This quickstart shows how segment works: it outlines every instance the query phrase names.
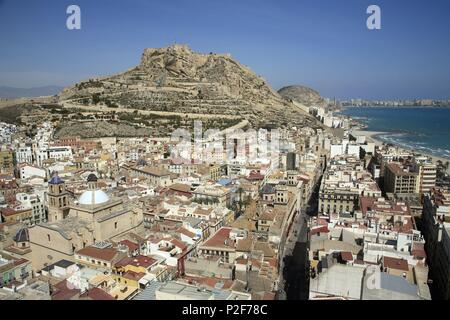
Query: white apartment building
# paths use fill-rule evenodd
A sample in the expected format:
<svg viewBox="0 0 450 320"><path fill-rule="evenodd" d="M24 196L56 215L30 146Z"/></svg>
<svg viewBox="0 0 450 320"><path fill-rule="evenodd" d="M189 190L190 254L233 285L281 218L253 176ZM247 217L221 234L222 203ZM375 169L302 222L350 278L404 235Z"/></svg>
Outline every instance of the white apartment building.
<svg viewBox="0 0 450 320"><path fill-rule="evenodd" d="M16 159L17 163L25 163L32 164L33 162L33 154L31 146L23 146L16 149Z"/></svg>
<svg viewBox="0 0 450 320"><path fill-rule="evenodd" d="M417 186L417 191L419 194L431 192L429 191L436 186L436 178L437 170L436 165L432 164L423 164L419 165L419 173Z"/></svg>
<svg viewBox="0 0 450 320"><path fill-rule="evenodd" d="M16 199L20 204L20 209L27 209L31 208L32 212L30 222L31 226L39 223L46 222L46 214L44 204L41 200L37 194L18 193L16 195Z"/></svg>

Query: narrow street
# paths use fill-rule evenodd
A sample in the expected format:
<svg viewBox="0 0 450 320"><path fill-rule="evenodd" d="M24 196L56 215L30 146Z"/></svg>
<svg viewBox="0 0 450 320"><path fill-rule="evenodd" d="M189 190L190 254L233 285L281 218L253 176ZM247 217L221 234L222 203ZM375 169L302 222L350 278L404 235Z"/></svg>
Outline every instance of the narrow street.
<svg viewBox="0 0 450 320"><path fill-rule="evenodd" d="M308 251L307 232L307 223L305 223L304 214L300 217L298 237L291 255L286 255L284 261L284 270L283 270L285 282L286 299L291 300L307 300L309 293Z"/></svg>
<svg viewBox="0 0 450 320"><path fill-rule="evenodd" d="M309 248L308 235L308 223L309 217L317 213L318 199L318 195L321 179L319 179L306 207L302 211L300 215L295 218L294 227L290 240L286 245L285 256L283 262L283 269L284 291L280 297L289 300L307 300L309 296L309 265L308 252Z"/></svg>

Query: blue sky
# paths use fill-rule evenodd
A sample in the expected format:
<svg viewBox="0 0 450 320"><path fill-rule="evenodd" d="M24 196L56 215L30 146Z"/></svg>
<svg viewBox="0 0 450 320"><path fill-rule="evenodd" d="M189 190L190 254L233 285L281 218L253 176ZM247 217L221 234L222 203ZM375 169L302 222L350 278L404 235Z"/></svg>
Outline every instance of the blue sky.
<svg viewBox="0 0 450 320"><path fill-rule="evenodd" d="M125 1L103 0L42 0L36 1L0 0L0 86L28 87L50 85L65 85L94 76L116 73L138 64L144 47L162 47L174 43L188 44L194 51L228 53L261 75L276 89L286 85L303 84L318 90L324 96L342 98L437 98L450 99L450 0L421 0L288 0L269 1L255 0L131 0ZM81 7L82 30L69 31L66 27L66 7L74 3ZM371 3L381 6L382 29L373 31L366 29L366 9Z"/></svg>

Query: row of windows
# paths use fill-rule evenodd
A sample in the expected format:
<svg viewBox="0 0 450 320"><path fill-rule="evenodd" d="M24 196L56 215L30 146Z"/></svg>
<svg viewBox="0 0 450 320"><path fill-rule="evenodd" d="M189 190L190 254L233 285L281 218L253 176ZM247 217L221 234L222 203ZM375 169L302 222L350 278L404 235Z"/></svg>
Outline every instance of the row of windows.
<svg viewBox="0 0 450 320"><path fill-rule="evenodd" d="M90 263L95 265L107 267L109 265L105 262L103 262L98 260L87 258L89 257L84 258L81 256L77 256L78 259L84 261L90 262Z"/></svg>
<svg viewBox="0 0 450 320"><path fill-rule="evenodd" d="M327 210L327 212L329 212L331 208L330 204L329 206L328 204L326 208ZM350 207L348 205L345 207L345 211L350 211ZM339 207L339 211L343 211L344 208L341 204ZM336 211L337 207L336 205L333 205L333 211ZM324 210L324 206L322 203L321 208L322 213Z"/></svg>
<svg viewBox="0 0 450 320"><path fill-rule="evenodd" d="M322 199L327 199L332 200L330 199L347 200L354 200L355 198L355 196L345 195L333 195L330 194L326 195L322 195Z"/></svg>
<svg viewBox="0 0 450 320"><path fill-rule="evenodd" d="M225 251L209 250L203 250L203 253L206 254L212 255L227 256L227 257L229 256L229 252Z"/></svg>

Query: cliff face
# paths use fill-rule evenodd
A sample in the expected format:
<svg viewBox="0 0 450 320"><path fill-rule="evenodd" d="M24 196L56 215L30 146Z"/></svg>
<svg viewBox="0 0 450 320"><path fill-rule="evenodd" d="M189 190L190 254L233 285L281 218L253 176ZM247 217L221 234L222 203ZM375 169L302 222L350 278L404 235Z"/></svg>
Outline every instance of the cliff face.
<svg viewBox="0 0 450 320"><path fill-rule="evenodd" d="M256 75L249 69L232 59L229 55L213 54L206 54L194 53L188 46L175 45L167 48L157 49L145 49L138 69L148 77L151 81L158 81L158 78L165 77L166 81L166 85L173 87L188 88L194 89L203 93L203 98L216 98L218 97L234 99L250 99L250 101L257 103L263 103L266 98L273 102L281 102L281 97L266 84L264 80Z"/></svg>
<svg viewBox="0 0 450 320"><path fill-rule="evenodd" d="M164 48L149 48L144 51L139 65L125 72L108 77L91 80L79 83L62 91L60 95L60 100L75 100L79 103L87 104L98 103L113 104L121 107L147 110L189 113L228 115L238 115L248 120L255 126L260 126L270 123L281 125L298 125L305 122L314 122L311 118L291 103L284 99L268 85L264 79L258 76L248 68L236 61L228 55L211 53L207 54L195 53L188 47L184 45L174 45Z"/></svg>

